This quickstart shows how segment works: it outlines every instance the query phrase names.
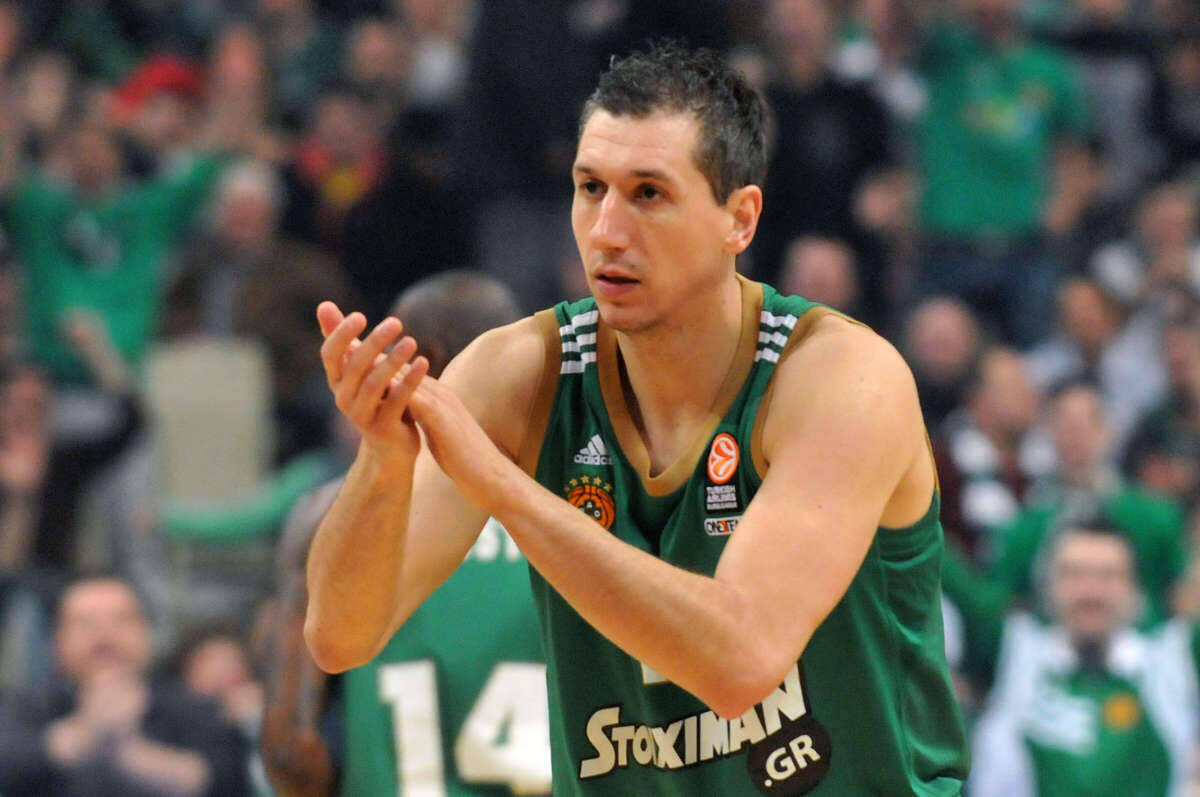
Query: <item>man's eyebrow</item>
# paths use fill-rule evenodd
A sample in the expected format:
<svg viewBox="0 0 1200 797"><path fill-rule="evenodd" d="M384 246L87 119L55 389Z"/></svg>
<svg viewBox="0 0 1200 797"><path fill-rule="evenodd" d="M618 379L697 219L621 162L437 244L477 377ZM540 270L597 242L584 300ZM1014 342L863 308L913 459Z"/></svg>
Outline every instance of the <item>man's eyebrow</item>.
<svg viewBox="0 0 1200 797"><path fill-rule="evenodd" d="M665 182L674 182L670 176L664 171L656 169L636 169L629 172L631 176L638 178L653 179ZM578 163L573 166L573 172L591 175L595 175L595 170L587 164Z"/></svg>

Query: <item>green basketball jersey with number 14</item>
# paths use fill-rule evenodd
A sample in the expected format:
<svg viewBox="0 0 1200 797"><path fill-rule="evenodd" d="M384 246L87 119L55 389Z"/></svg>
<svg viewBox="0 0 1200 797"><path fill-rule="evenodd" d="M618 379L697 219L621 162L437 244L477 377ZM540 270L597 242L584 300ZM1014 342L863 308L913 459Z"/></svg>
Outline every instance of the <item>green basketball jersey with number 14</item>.
<svg viewBox="0 0 1200 797"><path fill-rule="evenodd" d="M342 793L349 797L545 794L550 792L550 764L544 666L526 561L502 527L490 520L461 566L413 615L374 661L345 674L346 753Z"/></svg>
<svg viewBox="0 0 1200 797"><path fill-rule="evenodd" d="M966 773L965 739L944 656L939 596L942 538L936 494L925 517L906 529L879 529L852 584L778 688L739 718L723 720L692 695L663 679L598 634L534 571L533 584L547 658L555 795L800 795L947 795L959 793ZM624 400L615 335L600 322L593 299L563 304L539 316L558 378L546 377L535 405L547 426L535 467L538 481L585 511L622 540L689 571L710 575L766 471L756 424L760 404L768 404L772 372L787 346L801 345L817 318L830 311L797 297L783 297L770 287L742 280L743 318L740 345L711 419L711 432L694 443L693 450L660 474L650 475L649 457Z"/></svg>

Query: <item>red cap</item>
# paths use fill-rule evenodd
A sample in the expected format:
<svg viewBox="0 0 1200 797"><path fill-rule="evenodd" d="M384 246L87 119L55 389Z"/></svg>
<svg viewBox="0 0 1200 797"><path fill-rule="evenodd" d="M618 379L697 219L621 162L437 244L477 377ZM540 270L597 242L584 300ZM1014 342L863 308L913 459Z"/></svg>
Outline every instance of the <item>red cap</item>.
<svg viewBox="0 0 1200 797"><path fill-rule="evenodd" d="M115 103L114 110L119 121L125 122L134 116L146 100L160 92L170 92L186 98L197 99L203 94L203 82L200 69L189 63L170 55L157 55L146 60L126 78L125 82L117 89L114 97Z"/></svg>

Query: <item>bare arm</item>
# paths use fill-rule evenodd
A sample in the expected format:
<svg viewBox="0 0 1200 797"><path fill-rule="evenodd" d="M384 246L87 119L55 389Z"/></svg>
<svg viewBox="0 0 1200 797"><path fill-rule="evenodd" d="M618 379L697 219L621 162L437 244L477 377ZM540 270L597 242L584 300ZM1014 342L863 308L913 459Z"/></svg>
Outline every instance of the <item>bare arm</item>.
<svg viewBox="0 0 1200 797"><path fill-rule="evenodd" d="M193 751L171 747L137 736L122 743L117 752L117 764L129 775L142 782L179 795L201 795L210 783L210 769L203 757Z"/></svg>
<svg viewBox="0 0 1200 797"><path fill-rule="evenodd" d="M423 381L427 362L418 357L409 370L401 371L416 349L407 337L385 356L382 349L399 335L399 323L389 318L357 346L353 344L366 322L357 313L343 319L329 303L322 305L322 326L328 338L321 354L339 406L364 432L363 444L338 496L316 533L307 566L309 601L304 635L316 662L326 671L341 671L371 660L408 616L460 564L487 519L487 512L469 503L423 447L414 421L404 415L414 388ZM528 407L544 360L544 343L531 318L483 335L448 366L440 385L458 393L467 422L487 437L490 450L510 465L523 437Z"/></svg>
<svg viewBox="0 0 1200 797"><path fill-rule="evenodd" d="M341 484L339 479L309 493L290 514L281 537L278 600L272 616L265 701L259 747L268 778L276 792L283 797L329 794L333 776L330 754L318 730L318 717L325 697L326 677L317 668L304 643L302 631L307 601L304 570L308 551L320 519L328 509Z"/></svg>
<svg viewBox="0 0 1200 797"><path fill-rule="evenodd" d="M917 519L927 507L934 486L914 384L902 360L890 346L867 330L833 319L822 323L809 342L781 365L763 446L771 469L727 546L713 577L687 572L624 543L488 449L486 434L468 423L447 387L427 379L415 393L411 407L440 463L468 497L502 521L538 572L595 628L635 658L697 696L722 716L737 716L774 689L849 586L881 521L899 526Z"/></svg>

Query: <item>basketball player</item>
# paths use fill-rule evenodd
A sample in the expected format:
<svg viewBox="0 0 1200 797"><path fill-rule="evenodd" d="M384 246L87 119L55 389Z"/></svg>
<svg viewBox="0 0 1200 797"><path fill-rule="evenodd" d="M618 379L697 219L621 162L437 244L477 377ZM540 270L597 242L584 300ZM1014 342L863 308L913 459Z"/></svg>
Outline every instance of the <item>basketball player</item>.
<svg viewBox="0 0 1200 797"><path fill-rule="evenodd" d="M759 97L714 54L661 47L613 63L584 107L574 170L573 226L592 298L548 310L480 337L435 381L397 319L386 319L363 338L365 318L322 303L323 362L339 407L364 431L360 453L315 538L307 568L311 598L304 632L318 664L333 672L366 662L464 557L490 514L502 522L530 562L547 660L556 795L957 794L966 772L966 747L943 656L938 576L942 547L935 476L912 377L896 350L869 330L821 307L737 276L734 259L751 243L762 208L765 112Z"/></svg>
<svg viewBox="0 0 1200 797"><path fill-rule="evenodd" d="M343 795L469 795L542 794L550 791L551 769L544 666L525 558L501 526L489 521L462 565L441 585L373 660L344 674L341 684L345 724L341 790ZM325 683L308 671L313 665L303 645L294 650L291 618L305 613L304 560L319 521L340 486L340 480L318 489L290 518L281 547L281 641L276 645L262 748L274 786L282 795L329 794L329 758L314 726ZM455 271L424 279L404 291L392 311L405 319L409 332L420 335L434 376L478 334L519 318L516 301L506 286L484 275Z"/></svg>
<svg viewBox="0 0 1200 797"><path fill-rule="evenodd" d="M544 663L531 596L527 564L516 545L499 523L490 520L457 570L428 598L374 660L344 674L346 743L341 792L345 795L465 795L544 794L550 791L551 769ZM517 319L520 315L512 292L493 279L465 272L449 272L417 282L402 294L392 312L406 319L409 333L420 335L434 376L478 334Z"/></svg>

